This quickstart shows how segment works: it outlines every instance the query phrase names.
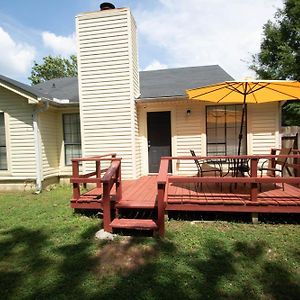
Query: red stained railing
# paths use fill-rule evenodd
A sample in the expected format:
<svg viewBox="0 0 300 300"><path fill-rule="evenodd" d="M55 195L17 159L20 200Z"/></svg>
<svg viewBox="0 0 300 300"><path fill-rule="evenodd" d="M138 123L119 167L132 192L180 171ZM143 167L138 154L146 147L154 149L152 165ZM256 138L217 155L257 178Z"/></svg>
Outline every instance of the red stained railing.
<svg viewBox="0 0 300 300"><path fill-rule="evenodd" d="M194 183L198 184L205 183L229 183L231 184L246 183L250 184L250 197L251 201L257 201L258 189L258 184L269 183L293 183L300 184L300 177L260 177L257 173L259 160L271 160L271 166L277 158L288 158L300 161L300 150L293 150L293 152L298 154L282 155L275 155L276 149L271 151L272 155L251 155L229 156L199 156L193 157L189 156L171 157L162 157L159 172L157 179L158 195L157 193L158 209L158 218L159 232L160 236L164 236L165 231L164 224L165 205L166 191L166 185L169 183ZM182 160L189 160L194 161L195 159L202 160L222 161L223 160L235 160L239 161L244 160L250 160L250 177L199 177L177 176L168 174L168 168L170 161L175 160L179 161ZM292 166L298 170L300 165L296 164Z"/></svg>
<svg viewBox="0 0 300 300"><path fill-rule="evenodd" d="M78 158L72 159L72 171L73 173L70 181L73 185L73 200L79 200L81 196L80 187L81 184L93 183L96 184L96 187L102 195L103 221L104 226L104 230L110 232L112 229L110 225L111 221L111 191L114 184L116 188L116 203L120 200L122 196L121 173L121 158L117 158L115 153L98 156ZM88 173L84 174L80 174L79 169L80 168L79 164L83 162L95 162L95 171ZM111 165L107 168L101 169L101 162L106 162L109 161Z"/></svg>

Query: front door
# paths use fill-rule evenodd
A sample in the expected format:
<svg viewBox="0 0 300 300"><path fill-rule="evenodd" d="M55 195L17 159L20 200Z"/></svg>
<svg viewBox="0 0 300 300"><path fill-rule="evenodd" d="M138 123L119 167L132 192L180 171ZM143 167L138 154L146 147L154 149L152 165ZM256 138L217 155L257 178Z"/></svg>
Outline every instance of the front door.
<svg viewBox="0 0 300 300"><path fill-rule="evenodd" d="M163 156L171 156L171 118L169 110L168 112L147 112L147 122L148 144L148 155L149 169L149 173L158 173L160 164L160 158ZM169 168L169 172L171 172L171 162Z"/></svg>

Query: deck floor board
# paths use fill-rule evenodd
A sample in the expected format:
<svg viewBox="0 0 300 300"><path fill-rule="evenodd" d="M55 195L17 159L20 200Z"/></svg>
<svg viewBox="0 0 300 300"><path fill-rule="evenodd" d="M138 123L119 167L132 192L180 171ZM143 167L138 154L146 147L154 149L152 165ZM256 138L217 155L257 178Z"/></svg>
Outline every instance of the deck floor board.
<svg viewBox="0 0 300 300"><path fill-rule="evenodd" d="M175 184L173 183L168 185L168 196L165 201L167 205L166 210L170 209L193 210L191 209L201 210L201 206L205 210L209 209L214 210L223 211L244 211L248 206L250 211L255 209L255 207L262 207L262 211L272 210L275 206L278 213L281 207L284 212L295 209L295 212L300 212L300 189L291 185L285 184L285 190L283 190L281 185L274 186L273 184L264 184L262 192L258 191L258 201L250 201L250 185L238 184L236 188L233 184L222 184L222 191L220 185L215 184L203 184L202 189L197 190L195 183L189 184ZM156 176L145 176L130 183L124 182L123 187L123 197L116 207L154 208L156 204L157 187L156 180Z"/></svg>
<svg viewBox="0 0 300 300"><path fill-rule="evenodd" d="M170 183L167 188L168 194L166 198L166 210L173 210L178 209L182 210L225 211L240 211L260 209L265 212L274 210L274 212L300 212L300 188L286 184L284 191L281 185L274 186L274 184L263 184L261 193L258 188L258 194L257 201L251 201L250 196L250 186L242 184L236 185L227 183L222 183L222 191L221 186L214 183L210 184L205 183L202 187L198 189L195 183L188 184ZM144 176L136 180L122 180L122 199L116 205L117 208L152 209L157 207L157 176ZM78 201L79 207L81 201L86 203L90 201L93 206L101 206L101 198L96 198L97 191L95 190L85 194L83 198ZM74 199L72 199L73 206L75 207Z"/></svg>

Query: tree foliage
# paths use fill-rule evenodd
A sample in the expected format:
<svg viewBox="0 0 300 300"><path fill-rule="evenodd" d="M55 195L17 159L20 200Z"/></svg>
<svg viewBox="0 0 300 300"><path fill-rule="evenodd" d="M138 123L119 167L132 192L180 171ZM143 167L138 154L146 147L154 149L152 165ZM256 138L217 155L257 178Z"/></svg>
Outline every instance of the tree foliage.
<svg viewBox="0 0 300 300"><path fill-rule="evenodd" d="M300 0L285 0L283 8L277 10L274 22L268 21L263 28L263 39L260 48L260 53L253 55L250 69L254 70L260 79L291 79L300 81ZM288 101L283 108L283 125L295 125L300 126L300 105L299 101Z"/></svg>
<svg viewBox="0 0 300 300"><path fill-rule="evenodd" d="M43 63L39 64L35 61L31 71L31 76L27 78L30 80L32 85L33 85L52 79L56 78L69 77L77 76L77 58L75 55L71 55L69 59L59 56L55 57L50 55L43 58Z"/></svg>

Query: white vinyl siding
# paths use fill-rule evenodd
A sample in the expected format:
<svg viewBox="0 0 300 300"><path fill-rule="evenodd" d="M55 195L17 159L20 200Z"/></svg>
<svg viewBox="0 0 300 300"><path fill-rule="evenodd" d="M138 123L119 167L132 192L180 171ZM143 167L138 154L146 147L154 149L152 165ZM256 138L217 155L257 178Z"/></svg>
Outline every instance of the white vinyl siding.
<svg viewBox="0 0 300 300"><path fill-rule="evenodd" d="M178 101L162 102L142 104L139 105L139 117L140 139L142 175L148 175L148 157L147 124L147 112L157 111L171 111L171 130L172 156L190 156L190 149L193 149L197 155L205 155L206 148L205 135L205 105L187 105L184 100L182 101ZM178 162L173 160L173 172L179 174L191 174L194 170L194 163L189 161L182 161ZM191 110L189 117L186 113L187 109Z"/></svg>
<svg viewBox="0 0 300 300"><path fill-rule="evenodd" d="M54 176L58 176L59 172L59 159L58 136L58 132L59 128L58 124L59 122L58 115L57 111L46 110L48 111L39 113L39 126L41 137L42 156L43 178L51 177Z"/></svg>
<svg viewBox="0 0 300 300"><path fill-rule="evenodd" d="M191 156L190 151L191 149L195 151L196 155L205 155L205 147L206 149L205 140L205 105L195 105L191 106L183 105L176 105L176 123L175 127L176 129L175 133L176 137L176 156ZM181 161L176 163L176 170L178 174L183 175L196 173L195 165L193 161L185 161ZM187 112L188 108L190 110L190 114L188 116Z"/></svg>
<svg viewBox="0 0 300 300"><path fill-rule="evenodd" d="M171 111L172 117L171 121L172 133L172 156L190 156L190 149L194 150L197 156L207 156L206 137L206 105L201 103L189 103L185 100L180 101L160 102L152 103L139 103L140 146L141 150L142 174L147 176L148 172L148 159L147 136L147 112L152 111ZM247 154L269 154L271 148L280 147L279 138L279 103L269 103L271 104L253 105L247 105L247 133L243 138L247 139ZM197 170L193 161L186 161L182 160L173 162L173 172L182 175L189 175L196 174ZM191 111L189 116L187 113L188 109Z"/></svg>
<svg viewBox="0 0 300 300"><path fill-rule="evenodd" d="M7 130L6 131L7 135L6 140L10 142L7 146L7 159L9 175L7 174L3 175L4 177L8 177L19 179L32 179L36 178L35 152L33 128L32 115L34 107L33 105L29 105L27 99L5 89L0 86L0 106L2 111L7 114L8 123L6 123ZM0 177L2 172L0 171Z"/></svg>
<svg viewBox="0 0 300 300"><path fill-rule="evenodd" d="M139 156L138 131L134 98L139 93L138 82L137 52L136 43L132 41L135 37L135 24L128 9L115 9L117 10L101 11L79 15L76 20L77 36L80 106L82 147L83 156L92 156L115 152L122 157L122 175L126 178L135 178L139 176L138 167ZM87 163L84 167L87 171L92 170Z"/></svg>
<svg viewBox="0 0 300 300"><path fill-rule="evenodd" d="M248 146L249 151L247 152L250 154L270 154L270 148L280 148L279 133L279 128L280 124L279 117L279 112L280 110L278 101L272 103L260 104L256 104L248 105L248 132L250 135L248 141L249 145Z"/></svg>

